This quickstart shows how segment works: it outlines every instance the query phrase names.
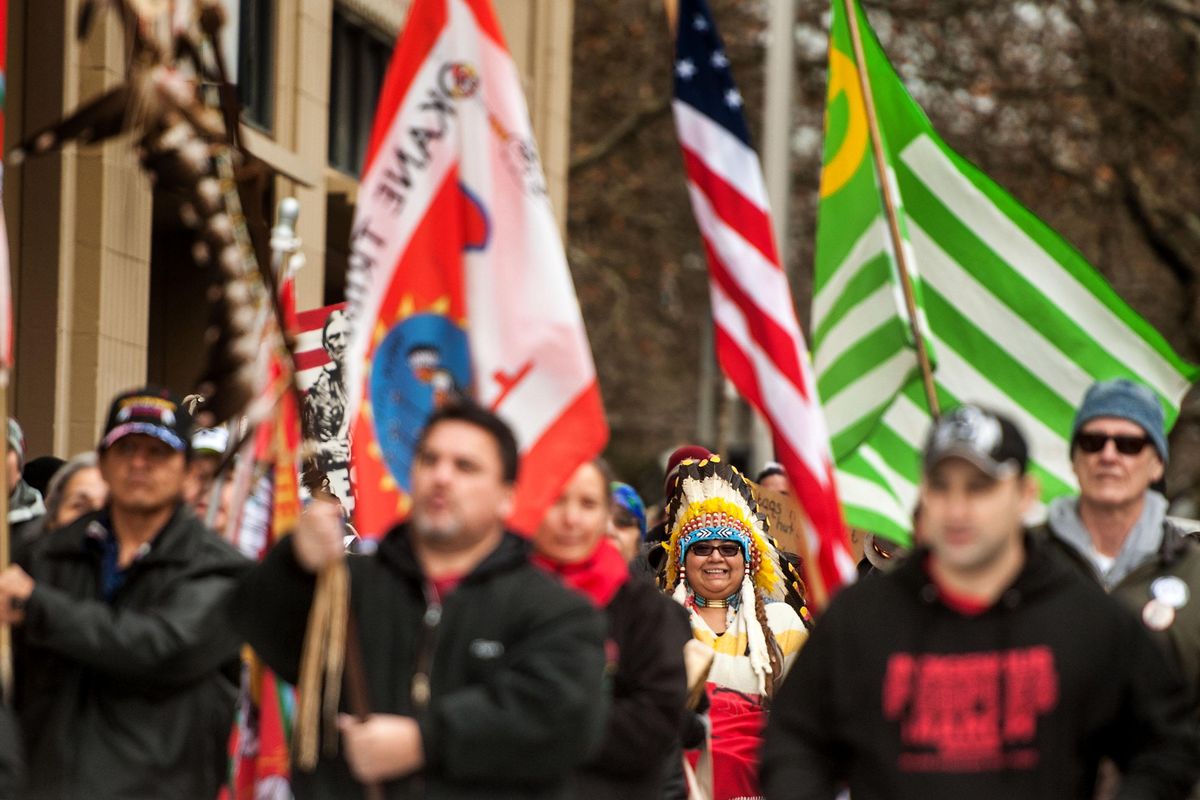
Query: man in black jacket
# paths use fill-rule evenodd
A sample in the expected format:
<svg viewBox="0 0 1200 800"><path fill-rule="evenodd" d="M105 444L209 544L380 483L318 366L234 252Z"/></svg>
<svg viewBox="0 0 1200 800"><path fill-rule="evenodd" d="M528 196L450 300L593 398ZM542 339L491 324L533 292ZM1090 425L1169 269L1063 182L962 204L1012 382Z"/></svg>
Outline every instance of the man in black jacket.
<svg viewBox="0 0 1200 800"><path fill-rule="evenodd" d="M847 784L854 800L929 798L1091 800L1100 758L1110 756L1125 774L1117 798L1184 798L1198 775L1197 738L1178 679L1137 621L1094 585L1068 569L1023 532L1022 518L1037 498L1036 484L1026 475L1027 445L1010 421L970 405L950 411L934 428L927 444L921 493L923 547L895 570L850 588L837 597L817 626L777 698L766 737L762 776L768 800L832 798Z"/></svg>
<svg viewBox="0 0 1200 800"><path fill-rule="evenodd" d="M225 608L249 563L195 519L182 503L191 421L176 399L166 391L148 386L115 399L99 449L99 467L110 489L108 506L40 539L23 566L12 566L0 575L0 621L17 625L18 682L15 699L29 760L27 798L163 798L215 798L225 770L227 741L235 707L239 641L228 622Z"/></svg>
<svg viewBox="0 0 1200 800"><path fill-rule="evenodd" d="M341 718L341 758L323 757L312 774L293 773L296 798L361 798L359 782L383 784L388 797L471 798L561 798L567 776L599 741L603 723L604 620L583 597L575 595L528 562L528 542L502 528L511 508L517 468L517 447L511 431L498 418L473 404L449 405L434 413L418 441L411 474L412 518L389 532L373 557L351 557L351 608L357 620L372 713L365 721ZM315 502L304 514L293 535L281 541L238 590L238 626L269 666L286 680L296 681L302 640L317 570L343 556L340 518L334 506Z"/></svg>

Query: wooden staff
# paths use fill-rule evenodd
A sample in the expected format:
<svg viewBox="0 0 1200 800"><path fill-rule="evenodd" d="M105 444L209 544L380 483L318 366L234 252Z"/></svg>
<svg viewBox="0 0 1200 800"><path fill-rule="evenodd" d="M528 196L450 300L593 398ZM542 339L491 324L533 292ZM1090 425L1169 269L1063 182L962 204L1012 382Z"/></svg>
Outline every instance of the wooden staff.
<svg viewBox="0 0 1200 800"><path fill-rule="evenodd" d="M867 120L874 162L879 181L891 241L894 251L912 334L915 344L929 410L935 420L941 414L932 369L919 319L907 256L902 238L890 174L887 168L870 81L857 15L857 0L844 0L848 23Z"/></svg>
<svg viewBox="0 0 1200 800"><path fill-rule="evenodd" d="M350 640L349 619L351 613L349 605L350 581L347 565L341 560L324 568L318 575L301 655L301 666L297 692L298 709L293 734L297 766L307 771L314 769L317 761L317 734L323 709L328 734L326 752L336 752L336 718L346 658L354 660L347 677L360 682L348 695L352 713L361 720L371 713L359 643ZM314 437L303 412L304 395L298 383L294 340L283 310L279 289L285 275L254 259L268 291L281 344L280 354L291 377L290 388L300 414L303 461L312 462ZM231 145L237 140L240 123L236 105L236 94L229 80L219 38L218 16L201 14L201 23L213 49L221 101ZM368 800L383 800L382 787L377 784L363 784ZM284 208L286 222L293 226L300 207L293 201ZM236 227L250 239L249 230L243 225ZM320 703L322 681L324 685L324 707ZM279 266L286 266L287 257L280 257ZM241 206L239 197L234 204Z"/></svg>

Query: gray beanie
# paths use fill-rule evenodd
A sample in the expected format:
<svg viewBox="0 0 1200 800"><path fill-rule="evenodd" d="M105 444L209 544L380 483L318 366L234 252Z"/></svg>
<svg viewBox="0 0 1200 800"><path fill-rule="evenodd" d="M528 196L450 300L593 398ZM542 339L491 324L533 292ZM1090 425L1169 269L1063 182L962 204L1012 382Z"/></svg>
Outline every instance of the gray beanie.
<svg viewBox="0 0 1200 800"><path fill-rule="evenodd" d="M1168 461L1168 448L1164 425L1164 414L1157 395L1146 385L1123 378L1098 381L1089 388L1075 417L1072 429L1072 443L1084 424L1099 417L1111 417L1123 419L1136 423L1145 431L1164 464Z"/></svg>

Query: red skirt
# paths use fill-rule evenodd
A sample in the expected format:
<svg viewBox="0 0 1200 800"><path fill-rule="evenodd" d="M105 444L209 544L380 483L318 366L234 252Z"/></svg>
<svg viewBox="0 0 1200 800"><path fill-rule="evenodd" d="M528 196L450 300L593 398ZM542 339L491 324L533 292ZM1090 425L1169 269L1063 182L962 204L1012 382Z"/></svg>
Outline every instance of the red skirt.
<svg viewBox="0 0 1200 800"><path fill-rule="evenodd" d="M709 716L712 728L711 741L713 776L713 800L737 800L761 798L758 779L759 756L766 719L766 713L759 696L745 694L709 683L708 690L710 703ZM694 766L699 754L688 754Z"/></svg>

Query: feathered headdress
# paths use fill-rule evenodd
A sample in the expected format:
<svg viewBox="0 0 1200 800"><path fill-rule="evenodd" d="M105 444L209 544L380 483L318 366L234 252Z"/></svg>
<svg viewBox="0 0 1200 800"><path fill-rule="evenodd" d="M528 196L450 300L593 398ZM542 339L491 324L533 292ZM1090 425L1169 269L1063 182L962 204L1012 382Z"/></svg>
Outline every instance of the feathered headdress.
<svg viewBox="0 0 1200 800"><path fill-rule="evenodd" d="M668 589L675 587L680 578L683 559L687 549L695 542L714 539L728 539L741 543L753 586L768 600L783 600L785 593L784 578L780 571L778 547L768 534L768 521L760 511L750 485L737 469L713 455L701 461L686 459L679 465L679 488L667 510L668 554L665 579Z"/></svg>
<svg viewBox="0 0 1200 800"><path fill-rule="evenodd" d="M739 610L735 619L737 630L746 634L751 666L757 676L760 692L765 695L774 688L779 657L772 658L772 648L779 651L769 630L765 630L764 603L768 600L783 600L787 586L781 571L778 548L768 534L768 521L760 511L751 487L738 470L713 455L701 460L684 459L679 465L678 488L667 510L668 552L665 579L674 599L688 607L696 602L693 590L681 576L687 549L696 542L710 540L731 540L741 544L747 568L737 595Z"/></svg>

